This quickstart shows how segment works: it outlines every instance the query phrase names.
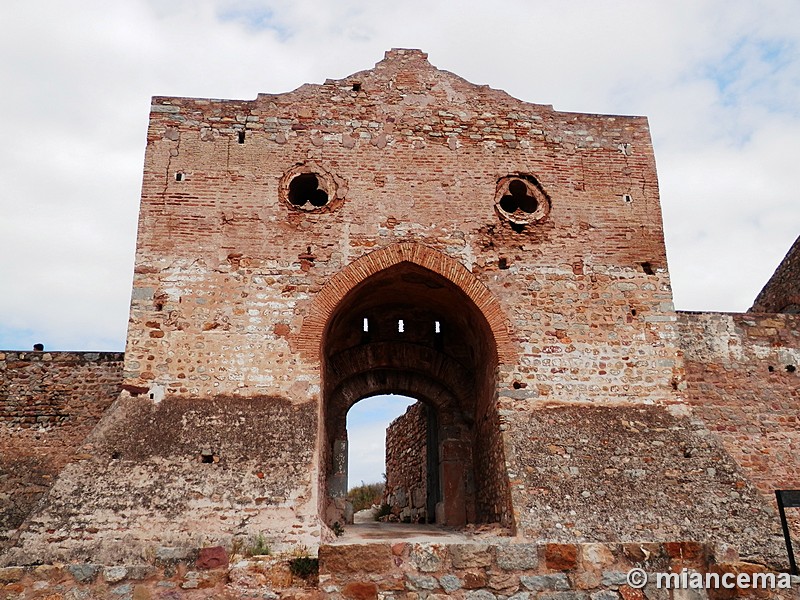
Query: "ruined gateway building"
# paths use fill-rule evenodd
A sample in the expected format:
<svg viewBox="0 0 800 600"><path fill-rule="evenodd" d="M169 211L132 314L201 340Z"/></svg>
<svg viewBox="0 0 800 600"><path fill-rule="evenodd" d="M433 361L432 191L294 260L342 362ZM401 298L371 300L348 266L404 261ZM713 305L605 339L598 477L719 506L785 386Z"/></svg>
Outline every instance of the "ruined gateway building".
<svg viewBox="0 0 800 600"><path fill-rule="evenodd" d="M331 526L346 521L347 412L357 401L379 393L404 393L424 403L398 422L391 444L415 443L415 453L389 486L403 491L405 513L444 525L494 524L523 540L585 542L693 540L732 546L746 557L782 566L786 561L772 490L800 487L800 434L797 428L800 324L797 245L755 308L769 313L676 313L672 302L653 149L646 118L567 113L523 101L432 67L420 50L392 50L371 71L245 102L155 97L148 132L126 353L2 353L0 523L5 565L88 559L110 565L153 547L214 545L263 532L274 549L318 545L333 538Z"/></svg>

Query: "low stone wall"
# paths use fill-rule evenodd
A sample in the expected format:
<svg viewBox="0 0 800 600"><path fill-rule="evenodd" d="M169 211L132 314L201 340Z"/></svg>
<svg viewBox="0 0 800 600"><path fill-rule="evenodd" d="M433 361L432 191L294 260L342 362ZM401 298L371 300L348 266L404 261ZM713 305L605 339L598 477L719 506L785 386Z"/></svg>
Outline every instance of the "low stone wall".
<svg viewBox="0 0 800 600"><path fill-rule="evenodd" d="M87 563L0 568L0 600L37 598L51 600L79 600L232 599L255 598L275 600L443 600L448 597L469 600L714 600L737 598L757 598L789 600L800 599L800 578L769 572L759 565L740 561L730 548L708 546L692 542L609 544L521 544L503 541L457 544L407 543L321 546L318 561L300 548L290 554L247 557L222 547L191 548L158 546L147 560L133 564L109 566ZM769 582L774 576L775 589L720 589L712 584L730 573L729 581L742 574L752 579L757 572ZM641 569L649 579L642 589L630 587L627 576L631 569ZM707 589L679 589L675 587L699 582ZM677 577L662 578L660 587L658 574L676 573Z"/></svg>
<svg viewBox="0 0 800 600"><path fill-rule="evenodd" d="M122 379L122 353L102 352L34 352L0 351L0 546L18 526L52 484L59 472L75 458L78 449L106 409L120 393Z"/></svg>
<svg viewBox="0 0 800 600"><path fill-rule="evenodd" d="M426 516L427 447L426 440L428 417L427 408L423 403L418 402L408 408L404 414L393 421L386 430L386 481L385 501L392 509L392 513L403 522L425 522Z"/></svg>
<svg viewBox="0 0 800 600"><path fill-rule="evenodd" d="M158 547L153 550L148 562L109 566L92 563L60 564L0 568L0 600L39 598L50 600L106 600L205 599L276 598L280 596L294 600L315 599L322 597L317 588L316 559L293 555L260 556L245 558L222 547L209 547L198 549L179 547ZM299 560L306 569L293 569L293 564Z"/></svg>
<svg viewBox="0 0 800 600"><path fill-rule="evenodd" d="M783 590L679 590L657 589L657 573L698 573L746 573L765 572L763 567L750 563L742 563L730 548L709 546L691 542L658 544L639 543L621 544L422 544L402 543L320 547L319 555L320 567L319 586L326 597L353 600L415 600L423 598L441 600L447 597L464 598L468 600L527 600L531 599L568 600L720 599L725 598L798 598L799 578L794 578L793 589ZM649 578L643 589L636 589L628 585L627 574L633 568L642 569Z"/></svg>

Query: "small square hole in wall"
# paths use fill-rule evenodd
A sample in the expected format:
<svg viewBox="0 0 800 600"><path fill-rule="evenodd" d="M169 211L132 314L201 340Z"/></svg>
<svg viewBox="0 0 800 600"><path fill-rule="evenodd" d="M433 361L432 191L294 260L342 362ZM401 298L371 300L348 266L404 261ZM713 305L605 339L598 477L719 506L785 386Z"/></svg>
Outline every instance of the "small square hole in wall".
<svg viewBox="0 0 800 600"><path fill-rule="evenodd" d="M185 179L185 174L182 172L179 172L175 173L175 181L180 182L184 181Z"/></svg>
<svg viewBox="0 0 800 600"><path fill-rule="evenodd" d="M631 195L629 194L623 194L622 197L624 203L629 204L633 202L633 199Z"/></svg>
<svg viewBox="0 0 800 600"><path fill-rule="evenodd" d="M352 91L355 92L360 92L362 88L362 87L361 83L357 82L354 82L352 86Z"/></svg>

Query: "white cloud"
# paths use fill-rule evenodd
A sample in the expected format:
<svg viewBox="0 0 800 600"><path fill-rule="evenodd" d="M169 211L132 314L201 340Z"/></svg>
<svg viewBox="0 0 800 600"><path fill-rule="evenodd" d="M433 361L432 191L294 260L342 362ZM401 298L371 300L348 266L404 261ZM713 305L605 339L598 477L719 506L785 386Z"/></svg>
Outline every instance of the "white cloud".
<svg viewBox="0 0 800 600"><path fill-rule="evenodd" d="M433 64L481 84L503 89L523 100L554 105L559 110L648 115L659 169L670 263L677 307L708 310L745 310L800 231L800 207L793 179L800 120L800 2L776 0L579 1L564 3L518 0L451 3L410 0L402 4L382 1L256 0L100 1L10 0L1 4L0 79L4 142L0 154L0 346L28 347L37 340L62 348L123 349L148 106L151 95L254 98L258 92L279 92L372 67L389 47L419 47L427 51Z"/></svg>

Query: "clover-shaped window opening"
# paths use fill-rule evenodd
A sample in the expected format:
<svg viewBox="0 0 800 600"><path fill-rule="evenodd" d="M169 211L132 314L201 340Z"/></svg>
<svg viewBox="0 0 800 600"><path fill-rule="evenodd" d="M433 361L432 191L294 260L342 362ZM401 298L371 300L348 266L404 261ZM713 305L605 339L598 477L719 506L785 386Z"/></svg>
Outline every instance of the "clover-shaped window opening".
<svg viewBox="0 0 800 600"><path fill-rule="evenodd" d="M514 179L509 183L508 188L509 193L503 196L500 201L500 207L507 213L512 214L519 210L525 213L530 214L534 213L537 209L539 205L537 199L530 195L527 187L523 181L519 179Z"/></svg>
<svg viewBox="0 0 800 600"><path fill-rule="evenodd" d="M329 201L328 193L320 186L320 182L316 174L312 173L301 173L291 180L288 191L288 199L291 204L298 207L304 207L307 203L316 208L325 206Z"/></svg>
<svg viewBox="0 0 800 600"><path fill-rule="evenodd" d="M546 218L550 210L550 199L537 180L531 175L517 173L499 179L495 199L495 208L499 216L509 222L510 226L516 231L521 231L527 226Z"/></svg>

